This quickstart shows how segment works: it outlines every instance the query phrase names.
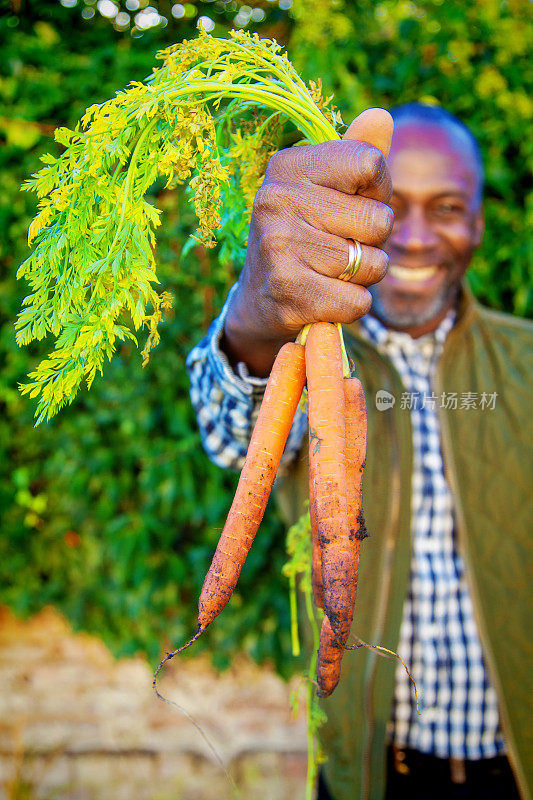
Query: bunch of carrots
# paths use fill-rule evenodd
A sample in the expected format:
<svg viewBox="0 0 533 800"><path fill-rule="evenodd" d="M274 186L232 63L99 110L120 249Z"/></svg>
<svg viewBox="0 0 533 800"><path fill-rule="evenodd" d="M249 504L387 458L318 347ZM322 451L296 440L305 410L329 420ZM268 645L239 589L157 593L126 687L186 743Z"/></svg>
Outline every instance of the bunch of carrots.
<svg viewBox="0 0 533 800"><path fill-rule="evenodd" d="M366 409L363 389L359 380L345 375L347 371L340 330L332 323L316 323L304 328L296 341L285 344L280 350L273 366L232 505L200 595L197 632L187 644L166 656L159 666L194 642L223 609L230 598L263 516L298 404L307 381L309 416L309 485L313 555L312 580L315 603L326 612L321 629L317 676L320 697L328 697L339 681L341 659L351 625L356 593L360 540L366 536L362 513L361 486L366 450Z"/></svg>
<svg viewBox="0 0 533 800"><path fill-rule="evenodd" d="M47 154L44 166L24 186L38 193L40 210L28 233L36 248L18 271L33 287L17 320L17 342L22 345L51 333L56 336L56 349L31 374L22 391L40 399L36 411L37 423L54 415L67 402L71 403L84 378L89 386L107 358L111 358L117 342L136 338L120 316L129 312L135 329L148 322L151 328L142 363L158 340L157 325L169 302L167 293L157 294L151 284L157 281L153 249L159 212L143 199L148 188L161 173L170 187L191 179L203 242L211 247L220 222L221 184L229 179L231 163L247 151L230 146L223 165L221 154L226 127L252 104L272 113L254 129L254 152L264 154L272 148L267 123L280 117L290 121L312 145L338 139L339 112L322 95L319 82L306 86L277 43L242 31L230 31L228 39L216 39L202 31L196 39L176 44L157 54L164 62L145 83L134 82L110 100L89 108L74 130L58 129L56 138L66 149L59 158ZM194 642L228 602L262 518L301 394L307 380L310 430L310 499L313 541L313 589L316 602L325 612L319 647L318 683L320 695L329 696L338 681L341 658L350 628L354 608L360 540L365 534L361 508L361 481L366 445L365 404L361 385L350 373L340 332L332 323L316 323L305 327L295 343L285 344L276 359L234 500L200 596L197 632L185 646L167 655L157 669L153 684L164 662ZM387 155L392 131L391 116L381 109L369 109L353 122L344 137L373 144ZM155 307L152 315L145 314L149 301Z"/></svg>
<svg viewBox="0 0 533 800"><path fill-rule="evenodd" d="M165 662L191 645L224 608L231 596L263 516L298 405L307 383L309 422L309 493L312 546L312 585L315 604L324 611L317 662L318 696L330 696L340 679L341 661L353 619L357 585L360 543L367 535L362 509L362 476L365 462L367 426L365 397L361 382L352 376L339 325L319 321L304 327L296 341L287 343L280 349L272 369L231 508L200 594L197 632L186 644L165 656L154 674L154 690L158 674ZM350 126L347 137L372 144L388 155L392 133L391 117L380 109L368 109Z"/></svg>

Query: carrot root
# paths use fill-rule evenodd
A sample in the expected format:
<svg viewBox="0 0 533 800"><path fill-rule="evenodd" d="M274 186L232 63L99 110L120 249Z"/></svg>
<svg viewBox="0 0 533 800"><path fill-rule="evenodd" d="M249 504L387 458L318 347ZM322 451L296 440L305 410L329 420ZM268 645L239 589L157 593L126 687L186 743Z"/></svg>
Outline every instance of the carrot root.
<svg viewBox="0 0 533 800"><path fill-rule="evenodd" d="M191 639L179 648L171 652L167 652L165 656L158 665L154 673L152 685L155 692L158 697L166 702L166 700L159 692L157 688L157 679L160 672L165 663L172 659L172 658L192 645L200 636L204 631L206 626L199 625L197 631Z"/></svg>

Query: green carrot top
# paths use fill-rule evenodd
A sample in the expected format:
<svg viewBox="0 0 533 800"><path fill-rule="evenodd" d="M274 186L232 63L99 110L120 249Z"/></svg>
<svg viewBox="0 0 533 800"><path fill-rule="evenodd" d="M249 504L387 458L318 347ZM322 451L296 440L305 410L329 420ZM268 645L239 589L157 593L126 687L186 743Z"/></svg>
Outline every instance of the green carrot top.
<svg viewBox="0 0 533 800"><path fill-rule="evenodd" d="M18 345L53 334L56 346L29 376L31 381L21 386L22 393L38 398L36 424L51 418L64 405L73 401L84 378L90 388L97 371L102 374L104 362L112 357L117 341L137 340L133 331L146 324L150 331L142 353L144 365L159 339L157 325L173 301L170 293L156 291L155 233L161 212L145 200L146 193L157 178L163 175L169 188L188 182L199 223L196 238L208 248L216 244L215 233L220 227L222 202L238 197L249 220L253 200L270 156L279 147L280 120L290 120L311 144L339 138L335 127L343 121L329 99L322 98L320 82L305 85L277 43L242 31L230 31L230 39L217 39L203 32L195 39L171 46L156 55L163 62L144 83L134 82L104 103L89 107L74 130L57 128L54 139L66 148L60 156L42 155L44 166L25 183L23 189L35 191L39 199L39 211L29 228L28 241L35 249L19 268L17 277L25 277L31 288L16 323Z"/></svg>

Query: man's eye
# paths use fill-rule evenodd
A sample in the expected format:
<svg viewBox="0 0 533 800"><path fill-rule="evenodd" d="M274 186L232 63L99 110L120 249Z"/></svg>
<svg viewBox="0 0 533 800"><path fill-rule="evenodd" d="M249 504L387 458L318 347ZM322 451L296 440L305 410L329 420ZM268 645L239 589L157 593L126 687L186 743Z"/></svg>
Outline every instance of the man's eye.
<svg viewBox="0 0 533 800"><path fill-rule="evenodd" d="M446 203L441 203L436 207L436 211L440 214L445 215L449 215L455 213L460 213L462 209L458 204L449 202L444 202Z"/></svg>

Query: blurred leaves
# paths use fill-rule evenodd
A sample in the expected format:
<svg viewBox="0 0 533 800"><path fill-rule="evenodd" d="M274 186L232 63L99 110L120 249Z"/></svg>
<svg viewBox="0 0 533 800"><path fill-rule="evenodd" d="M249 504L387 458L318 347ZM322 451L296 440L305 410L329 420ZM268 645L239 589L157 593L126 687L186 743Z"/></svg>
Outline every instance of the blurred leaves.
<svg viewBox="0 0 533 800"><path fill-rule="evenodd" d="M123 342L105 377L50 423L33 429L33 402L20 396L16 386L47 351L47 341L18 349L12 327L26 288L15 280L15 270L28 254L27 230L36 208L33 196L19 191L20 183L40 167L39 155L63 150L53 139L54 127L71 127L88 106L112 96L117 88L148 76L157 49L196 34L198 16L207 15L216 21L215 35L222 35L245 6L241 3L197 2L191 16L171 17L171 4L152 3L169 20L167 26L147 29L138 37L116 29L108 17L81 17L89 2L68 8L52 1L19 5L19 12L0 18L0 168L3 176L0 185L0 518L0 600L20 614L29 614L51 602L76 626L100 635L117 655L144 650L155 664L162 645L180 645L194 630L198 595L238 479L212 466L203 453L188 395L184 358L219 310L240 264L222 264L217 253L192 244L181 257L196 220L185 199L156 183L151 201L164 210L156 249L161 286L174 295L173 309L160 327L161 341L144 371L138 350ZM475 294L493 307L524 315L533 313L532 262L528 237L533 215L530 177L533 158L533 141L526 134L531 118L532 50L528 0L474 0L470 4L425 0L419 2L295 0L288 12L267 1L247 3L246 26L289 45L289 54L305 78L321 77L347 122L365 106L390 105L413 100L441 103L467 123L479 139L486 164L486 236L469 275ZM285 560L284 531L273 509L267 515L244 568L236 596L194 650L208 647L219 668L227 665L238 647L260 660L270 658L284 674L291 670L288 585L280 570ZM253 8L266 11L262 21L251 18Z"/></svg>

